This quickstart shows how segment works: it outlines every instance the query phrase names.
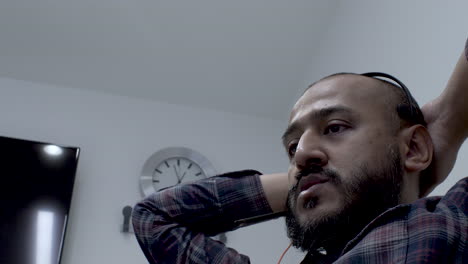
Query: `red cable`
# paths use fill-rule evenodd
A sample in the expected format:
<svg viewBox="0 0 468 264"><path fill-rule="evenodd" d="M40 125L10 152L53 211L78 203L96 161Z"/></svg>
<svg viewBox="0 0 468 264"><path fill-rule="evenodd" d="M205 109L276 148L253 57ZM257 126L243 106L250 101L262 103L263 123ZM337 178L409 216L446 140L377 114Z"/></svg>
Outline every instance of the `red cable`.
<svg viewBox="0 0 468 264"><path fill-rule="evenodd" d="M280 264L284 256L289 249L292 245L292 241L282 254L277 264Z"/></svg>

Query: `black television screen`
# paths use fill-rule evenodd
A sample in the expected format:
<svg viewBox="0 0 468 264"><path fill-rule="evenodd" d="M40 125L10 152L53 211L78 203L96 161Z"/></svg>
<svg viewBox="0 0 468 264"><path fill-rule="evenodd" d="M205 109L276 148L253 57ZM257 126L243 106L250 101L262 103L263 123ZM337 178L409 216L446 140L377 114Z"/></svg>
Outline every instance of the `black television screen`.
<svg viewBox="0 0 468 264"><path fill-rule="evenodd" d="M79 154L79 148L59 146L52 144L4 137L0 137L0 264L59 264L63 245Z"/></svg>

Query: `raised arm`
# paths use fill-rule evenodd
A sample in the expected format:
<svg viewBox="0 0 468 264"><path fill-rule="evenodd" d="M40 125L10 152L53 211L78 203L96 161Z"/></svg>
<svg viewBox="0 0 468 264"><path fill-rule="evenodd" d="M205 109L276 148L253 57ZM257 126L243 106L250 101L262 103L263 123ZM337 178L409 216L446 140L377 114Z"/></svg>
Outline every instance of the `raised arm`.
<svg viewBox="0 0 468 264"><path fill-rule="evenodd" d="M468 135L468 39L464 51L460 57L442 94L422 107L423 113L428 124L428 129L433 141L434 147L434 159L430 169L421 184L422 197L429 194L436 186L447 178L454 165L458 151Z"/></svg>
<svg viewBox="0 0 468 264"><path fill-rule="evenodd" d="M235 229L241 226L254 223L258 220L244 222L243 220L265 215L270 215L272 211L266 197L260 178L267 180L269 175L260 175L255 171L243 171L227 174L191 183L179 185L162 190L146 198L135 206L132 220L137 239L145 255L150 263L169 263L173 264L184 263L250 263L249 258L213 239L209 236ZM267 183L268 196L273 196L274 190ZM272 180L278 176L271 176Z"/></svg>

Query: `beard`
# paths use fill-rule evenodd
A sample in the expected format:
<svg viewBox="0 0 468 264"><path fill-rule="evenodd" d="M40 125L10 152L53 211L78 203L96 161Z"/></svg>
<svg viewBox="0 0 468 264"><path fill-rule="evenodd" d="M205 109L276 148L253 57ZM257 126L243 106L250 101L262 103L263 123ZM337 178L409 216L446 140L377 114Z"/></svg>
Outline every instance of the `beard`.
<svg viewBox="0 0 468 264"><path fill-rule="evenodd" d="M397 145L392 145L389 149L385 159L372 170L367 164L363 164L352 171L346 180L335 171L321 168L309 168L312 172L321 174L329 178L329 182L335 186L341 192L343 204L338 212L331 212L314 219L307 219L307 223L300 223L294 211L299 193L298 188L299 181L290 190L288 194L286 216L287 235L292 240L292 245L305 251L322 247L331 251L340 250L371 221L386 210L399 204L400 200L401 187L403 179L403 169ZM313 208L316 201L312 200L303 205L307 208Z"/></svg>

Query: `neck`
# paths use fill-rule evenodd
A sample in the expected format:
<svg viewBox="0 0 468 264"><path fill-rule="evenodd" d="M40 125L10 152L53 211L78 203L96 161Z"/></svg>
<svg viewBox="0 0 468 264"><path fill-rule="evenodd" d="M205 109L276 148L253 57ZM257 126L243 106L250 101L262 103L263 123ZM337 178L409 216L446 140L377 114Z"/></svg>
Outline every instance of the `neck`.
<svg viewBox="0 0 468 264"><path fill-rule="evenodd" d="M419 199L419 182L418 180L419 176L410 174L404 177L403 182L401 189L400 200L400 204L408 204L413 202Z"/></svg>

